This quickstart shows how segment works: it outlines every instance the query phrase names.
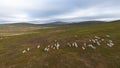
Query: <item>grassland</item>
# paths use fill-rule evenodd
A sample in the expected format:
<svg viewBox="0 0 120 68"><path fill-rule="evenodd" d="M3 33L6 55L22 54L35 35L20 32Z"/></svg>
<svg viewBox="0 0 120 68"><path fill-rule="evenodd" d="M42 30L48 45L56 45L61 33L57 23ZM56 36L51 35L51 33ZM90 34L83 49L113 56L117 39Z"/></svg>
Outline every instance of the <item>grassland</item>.
<svg viewBox="0 0 120 68"><path fill-rule="evenodd" d="M51 28L53 27L42 26L31 24L1 24L0 27L0 36L8 36L21 35L26 34L37 33L32 30L42 29Z"/></svg>
<svg viewBox="0 0 120 68"><path fill-rule="evenodd" d="M108 23L86 24L81 24L65 25L61 25L39 26L33 26L35 25L27 26L15 26L11 28L10 25L6 27L7 26L0 26L0 31L1 35L0 44L0 68L120 68L120 21L116 21ZM111 36L110 39L113 40L113 41L115 45L112 47L111 48L106 46L106 44L102 44L101 46L97 46L96 44L96 49L88 48L86 50L82 50L82 48L81 47L75 48L69 48L66 43L69 42L73 43L71 42L77 41L78 45L80 46L84 45L82 43L87 40L92 38L96 35L106 39L105 35L109 35ZM61 45L59 50L51 50L48 52L43 51L44 48L49 45L53 45L55 40L57 40L60 44ZM24 54L21 52L25 49L29 47L30 49L30 51ZM38 49L36 48L38 44L42 46ZM9 35L10 32L13 35ZM40 29L43 28L45 29ZM6 33L7 35L4 34Z"/></svg>

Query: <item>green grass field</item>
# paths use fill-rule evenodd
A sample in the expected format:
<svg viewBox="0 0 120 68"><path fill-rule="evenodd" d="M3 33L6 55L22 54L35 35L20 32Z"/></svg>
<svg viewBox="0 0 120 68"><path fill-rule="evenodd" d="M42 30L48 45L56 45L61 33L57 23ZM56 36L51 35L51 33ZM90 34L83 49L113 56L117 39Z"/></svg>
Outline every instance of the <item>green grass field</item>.
<svg viewBox="0 0 120 68"><path fill-rule="evenodd" d="M84 24L64 25L50 25L44 26L46 25L40 26L21 26L23 25L19 26L15 27L15 26L10 27L10 25L6 27L6 26L1 25L0 28L0 68L120 68L120 21L113 21L115 22L105 23L88 24ZM110 39L112 40L115 45L112 47L108 47L105 42L101 43L101 46L99 46L95 44L96 49L91 49L93 48L87 47L84 51L82 48L84 42L89 43L91 43L87 40L94 38L94 36L98 36L107 40ZM54 45L55 41L56 40L58 41L60 45L60 49L59 50L55 50L51 49L47 52L43 51L45 50L43 49L49 45ZM67 43L74 43L72 42L77 42L79 47L75 48L76 47L68 47ZM23 54L22 51L28 48L29 48L30 48L30 50ZM106 35L110 35L110 38L107 38ZM37 46L40 45L40 47L38 50Z"/></svg>

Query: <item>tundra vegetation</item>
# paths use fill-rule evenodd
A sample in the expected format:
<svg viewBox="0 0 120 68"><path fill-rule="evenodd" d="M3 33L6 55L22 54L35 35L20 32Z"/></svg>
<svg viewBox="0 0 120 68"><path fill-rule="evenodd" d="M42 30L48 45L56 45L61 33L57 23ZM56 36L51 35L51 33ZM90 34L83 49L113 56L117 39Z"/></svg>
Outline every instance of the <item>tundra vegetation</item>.
<svg viewBox="0 0 120 68"><path fill-rule="evenodd" d="M31 24L25 25L19 25L15 24L5 25L0 25L0 68L120 68L120 21L112 21L114 22L103 23L83 24L75 24L51 25L29 25Z"/></svg>

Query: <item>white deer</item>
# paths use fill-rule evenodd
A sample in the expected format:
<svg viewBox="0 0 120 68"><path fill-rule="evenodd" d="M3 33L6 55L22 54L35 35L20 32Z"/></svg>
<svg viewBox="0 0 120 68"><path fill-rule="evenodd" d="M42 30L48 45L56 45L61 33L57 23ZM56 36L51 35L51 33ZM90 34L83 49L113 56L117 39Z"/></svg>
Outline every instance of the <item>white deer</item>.
<svg viewBox="0 0 120 68"><path fill-rule="evenodd" d="M38 45L37 48L40 48L40 45Z"/></svg>
<svg viewBox="0 0 120 68"><path fill-rule="evenodd" d="M26 53L28 51L24 50L23 49L22 53Z"/></svg>

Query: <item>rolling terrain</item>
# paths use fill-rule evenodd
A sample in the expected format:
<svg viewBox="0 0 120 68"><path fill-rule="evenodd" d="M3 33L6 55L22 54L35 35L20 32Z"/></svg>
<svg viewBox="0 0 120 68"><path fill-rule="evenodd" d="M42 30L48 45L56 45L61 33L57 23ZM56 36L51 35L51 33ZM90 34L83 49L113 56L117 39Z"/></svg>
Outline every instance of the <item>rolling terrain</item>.
<svg viewBox="0 0 120 68"><path fill-rule="evenodd" d="M0 68L120 68L120 21L112 21L114 22L103 23L83 24L78 23L76 24L72 24L54 25L43 25L23 24L14 24L0 25ZM105 40L103 42L98 40L100 43L100 45L97 44L92 42L91 39L93 39L97 36L98 37ZM108 46L107 44L109 40L113 40L111 41L115 44L112 46ZM57 50L57 46L55 49L53 48L55 44L58 44L59 42L59 47ZM77 46L70 46L74 43L77 43ZM91 47L87 45L91 44L95 47ZM50 48L48 50L44 49L46 48ZM86 47L85 45L84 43L86 43Z"/></svg>

